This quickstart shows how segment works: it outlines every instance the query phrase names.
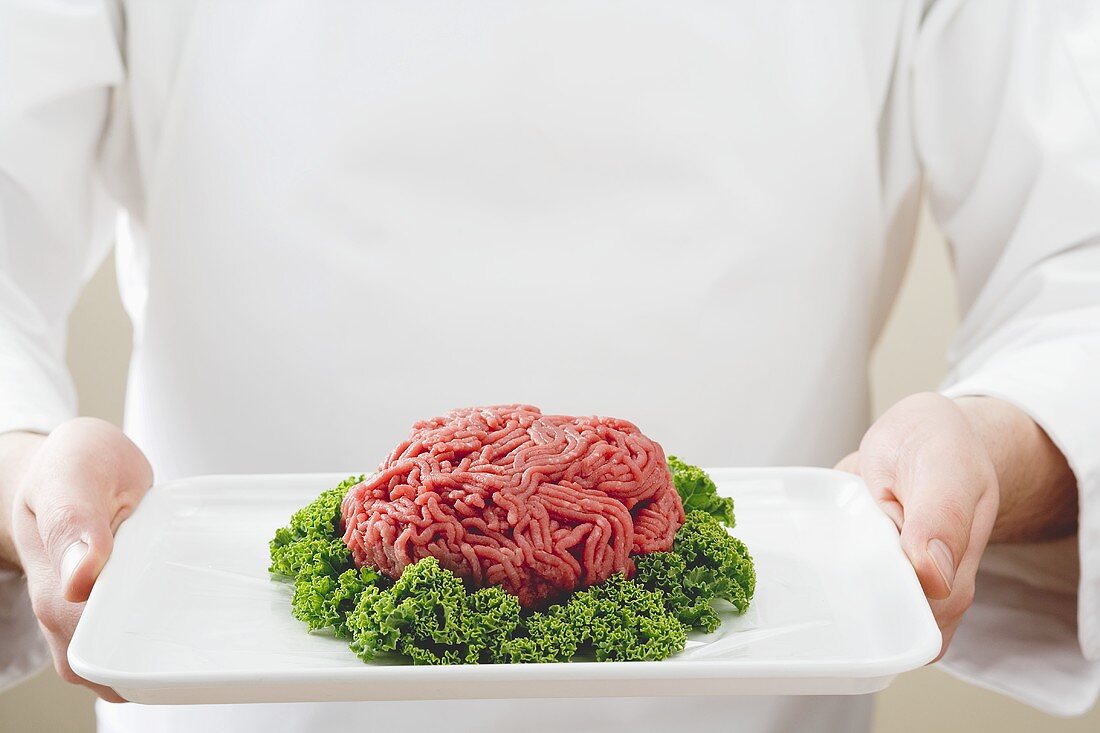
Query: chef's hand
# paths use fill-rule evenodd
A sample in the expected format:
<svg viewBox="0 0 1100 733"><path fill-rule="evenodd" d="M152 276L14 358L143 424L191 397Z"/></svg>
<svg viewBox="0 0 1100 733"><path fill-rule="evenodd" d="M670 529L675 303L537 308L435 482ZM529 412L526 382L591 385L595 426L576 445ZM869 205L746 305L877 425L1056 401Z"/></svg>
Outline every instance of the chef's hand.
<svg viewBox="0 0 1100 733"><path fill-rule="evenodd" d="M880 417L864 435L858 451L843 459L837 467L861 475L875 499L900 530L903 549L913 565L942 632L944 651L973 598L977 568L996 518L999 496L997 475L987 450L960 408L952 400L935 394L920 394L901 401Z"/></svg>
<svg viewBox="0 0 1100 733"><path fill-rule="evenodd" d="M1061 453L1027 414L1005 401L984 397L949 399L933 392L908 397L891 408L874 423L862 439L859 450L843 459L836 467L861 475L883 511L894 521L900 531L902 547L916 571L943 635L942 656L974 596L977 568L988 541L1041 541L1072 533L1076 519L1076 483Z"/></svg>
<svg viewBox="0 0 1100 733"><path fill-rule="evenodd" d="M0 526L0 550L6 565L20 567L26 576L33 610L49 643L58 675L67 681L91 687L103 700L123 702L114 690L88 682L75 674L68 665L67 649L87 597L111 551L114 531L129 516L152 483L152 470L144 455L117 427L99 419L77 418L59 426L47 436L27 433L0 434L0 489L6 514Z"/></svg>

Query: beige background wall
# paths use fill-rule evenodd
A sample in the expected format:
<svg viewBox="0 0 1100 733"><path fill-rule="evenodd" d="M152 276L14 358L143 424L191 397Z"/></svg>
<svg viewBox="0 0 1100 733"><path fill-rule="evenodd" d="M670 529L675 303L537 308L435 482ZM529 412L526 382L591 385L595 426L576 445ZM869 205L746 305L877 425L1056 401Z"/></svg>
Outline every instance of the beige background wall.
<svg viewBox="0 0 1100 733"><path fill-rule="evenodd" d="M935 387L945 369L944 354L957 320L949 263L943 241L925 216L922 220L920 236L901 296L871 364L876 415L905 394ZM899 678L879 699L875 723L875 733L900 733L938 731L1017 733L1042 731L1051 733L1100 732L1100 707L1084 718L1062 721L985 691L961 683L934 669L924 669ZM78 387L82 413L120 422L129 342L129 326L119 304L112 263L108 263L94 278L72 317L69 359ZM62 684L50 670L0 696L0 733L84 733L94 730L91 693Z"/></svg>

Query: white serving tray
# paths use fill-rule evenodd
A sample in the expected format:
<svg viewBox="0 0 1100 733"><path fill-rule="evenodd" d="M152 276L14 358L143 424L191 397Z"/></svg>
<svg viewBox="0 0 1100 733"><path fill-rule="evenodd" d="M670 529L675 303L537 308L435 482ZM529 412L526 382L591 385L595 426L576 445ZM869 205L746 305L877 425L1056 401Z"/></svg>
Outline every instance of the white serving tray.
<svg viewBox="0 0 1100 733"><path fill-rule="evenodd" d="M155 486L118 533L112 557L95 585L69 649L69 664L82 678L113 687L129 701L164 704L425 699L762 694L860 694L884 689L897 674L924 665L937 655L942 639L892 523L878 510L859 477L822 468L710 469L722 494L735 497L737 526L733 533L745 540L756 562L759 581L754 602L744 617L727 614L718 632L692 635L684 652L664 661L430 667L360 662L343 641L324 634L310 634L290 614L291 586L269 579L267 541L292 512L344 478L344 474L204 476Z"/></svg>

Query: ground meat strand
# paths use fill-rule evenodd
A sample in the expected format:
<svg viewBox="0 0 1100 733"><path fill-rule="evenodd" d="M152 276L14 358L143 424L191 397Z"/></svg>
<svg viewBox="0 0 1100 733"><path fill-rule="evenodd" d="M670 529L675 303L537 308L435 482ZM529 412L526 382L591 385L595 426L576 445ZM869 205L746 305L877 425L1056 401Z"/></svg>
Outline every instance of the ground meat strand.
<svg viewBox="0 0 1100 733"><path fill-rule="evenodd" d="M415 424L407 440L397 446L372 477L350 489L343 502L344 539L358 566L369 565L396 579L407 566L429 555L478 586L500 585L518 597L522 605L533 608L574 589L600 582L617 572L633 575L632 554L669 550L685 516L661 447L627 421L611 418L542 415L538 409L524 404L462 409Z"/></svg>

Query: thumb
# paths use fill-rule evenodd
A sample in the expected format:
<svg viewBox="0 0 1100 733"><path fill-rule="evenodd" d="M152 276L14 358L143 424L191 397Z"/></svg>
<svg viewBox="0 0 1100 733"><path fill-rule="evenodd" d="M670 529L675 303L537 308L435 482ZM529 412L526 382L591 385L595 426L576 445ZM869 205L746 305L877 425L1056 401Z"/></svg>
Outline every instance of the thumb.
<svg viewBox="0 0 1100 733"><path fill-rule="evenodd" d="M46 491L38 493L34 505L27 505L34 515L42 545L57 576L65 599L71 602L84 602L113 548L112 524L117 513L116 508L106 506L105 497L71 488L58 491Z"/></svg>
<svg viewBox="0 0 1100 733"><path fill-rule="evenodd" d="M932 485L922 484L908 486L896 493L903 494L904 516L901 531L901 545L914 567L921 584L928 598L938 600L948 598L956 582L956 573L969 546L975 510L980 497L968 487L939 479Z"/></svg>

